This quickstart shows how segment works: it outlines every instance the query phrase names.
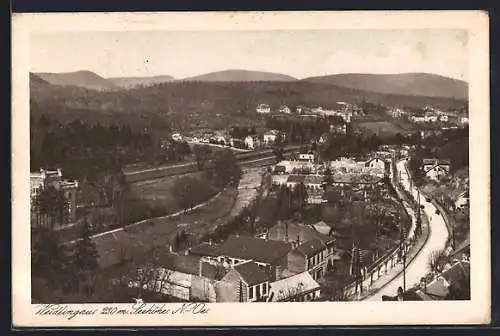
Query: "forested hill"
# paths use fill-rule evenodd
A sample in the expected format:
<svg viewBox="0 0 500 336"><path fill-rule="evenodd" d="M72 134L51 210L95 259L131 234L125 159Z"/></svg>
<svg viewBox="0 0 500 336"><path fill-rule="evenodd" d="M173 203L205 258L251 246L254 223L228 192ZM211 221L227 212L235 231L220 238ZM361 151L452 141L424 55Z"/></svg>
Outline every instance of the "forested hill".
<svg viewBox="0 0 500 336"><path fill-rule="evenodd" d="M165 117L179 129L209 127L226 127L231 124L244 124L257 118L255 110L259 103L268 103L274 111L284 104L293 108L298 105L327 108L333 106L339 101L358 103L364 100L369 102L391 106L395 105L418 106L432 105L445 108L458 108L464 106L464 101L452 99L389 95L338 87L327 84L297 81L293 82L168 82L148 87L126 90L101 92L72 86L40 85L36 84L37 90L31 89L32 114L49 114L60 119L80 119L85 120L102 118L106 120L117 119L121 121L127 119L135 125L142 125L154 115Z"/></svg>
<svg viewBox="0 0 500 336"><path fill-rule="evenodd" d="M70 72L62 73L36 73L35 75L47 82L54 85L65 86L74 86L101 91L114 90L120 89L120 87L112 82L90 71L83 70L81 71Z"/></svg>
<svg viewBox="0 0 500 336"><path fill-rule="evenodd" d="M191 81L214 82L283 82L296 81L297 79L293 77L286 75L278 73L267 72L246 70L231 69L229 70L213 72L183 79L180 81Z"/></svg>
<svg viewBox="0 0 500 336"><path fill-rule="evenodd" d="M313 77L302 79L305 81L336 85L337 86L367 91L377 92L387 94L419 96L452 98L464 100L468 98L468 83L464 81L433 74L423 73L406 73L402 74L341 74Z"/></svg>

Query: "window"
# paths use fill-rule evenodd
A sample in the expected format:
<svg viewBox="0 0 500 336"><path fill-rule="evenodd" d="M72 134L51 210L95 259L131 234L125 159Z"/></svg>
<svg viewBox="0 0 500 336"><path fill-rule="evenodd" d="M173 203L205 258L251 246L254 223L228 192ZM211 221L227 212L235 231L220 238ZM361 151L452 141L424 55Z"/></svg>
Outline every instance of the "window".
<svg viewBox="0 0 500 336"><path fill-rule="evenodd" d="M262 284L263 288L263 292L262 290L263 295L266 295L267 293L267 283L264 283Z"/></svg>
<svg viewBox="0 0 500 336"><path fill-rule="evenodd" d="M260 285L257 285L256 288L256 298L259 299L261 295L260 294Z"/></svg>
<svg viewBox="0 0 500 336"><path fill-rule="evenodd" d="M251 287L249 289L249 299L252 299L253 297L253 289L255 288Z"/></svg>

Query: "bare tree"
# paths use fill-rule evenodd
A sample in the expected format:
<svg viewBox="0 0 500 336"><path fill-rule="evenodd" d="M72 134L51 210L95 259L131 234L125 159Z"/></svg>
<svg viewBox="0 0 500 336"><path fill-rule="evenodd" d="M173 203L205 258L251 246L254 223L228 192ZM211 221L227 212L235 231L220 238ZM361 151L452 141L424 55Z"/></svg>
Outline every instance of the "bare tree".
<svg viewBox="0 0 500 336"><path fill-rule="evenodd" d="M296 301L297 297L304 295L304 287L305 287L304 283L300 282L297 285L289 287L284 290L280 290L277 294L277 300L280 301Z"/></svg>
<svg viewBox="0 0 500 336"><path fill-rule="evenodd" d="M172 255L160 255L159 249L153 249L146 260L140 263L133 263L130 276L129 277L129 284L138 289L138 297L141 298L144 291L151 293L163 293L162 291L171 280L173 273L171 269L173 264Z"/></svg>
<svg viewBox="0 0 500 336"><path fill-rule="evenodd" d="M436 273L440 273L442 270L442 265L446 259L445 249L441 249L443 250L438 250L434 251L430 254L428 262L428 266L430 270Z"/></svg>

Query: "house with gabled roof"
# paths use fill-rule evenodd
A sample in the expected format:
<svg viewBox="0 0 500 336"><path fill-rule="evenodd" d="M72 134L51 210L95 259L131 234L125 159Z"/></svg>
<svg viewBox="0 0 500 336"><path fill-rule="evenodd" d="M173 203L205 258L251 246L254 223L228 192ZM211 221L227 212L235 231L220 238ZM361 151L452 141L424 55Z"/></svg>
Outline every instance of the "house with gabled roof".
<svg viewBox="0 0 500 336"><path fill-rule="evenodd" d="M386 160L383 159L378 157L374 157L365 162L365 167L366 167L378 169L384 171L386 170L386 166L387 164Z"/></svg>
<svg viewBox="0 0 500 336"><path fill-rule="evenodd" d="M256 135L249 135L245 137L244 142L245 146L249 149L255 149L259 147L261 143L260 140L260 138Z"/></svg>
<svg viewBox="0 0 500 336"><path fill-rule="evenodd" d="M271 144L276 143L279 139L281 135L279 131L277 130L269 130L263 134L263 142L266 144Z"/></svg>
<svg viewBox="0 0 500 336"><path fill-rule="evenodd" d="M237 236L230 236L218 249L219 256L218 260L230 265L234 266L244 262L251 261L255 262L260 268L270 274L271 279L275 279L282 270L287 267L288 261L288 252L292 249L292 245L286 242L267 239L262 239L253 237Z"/></svg>
<svg viewBox="0 0 500 336"><path fill-rule="evenodd" d="M280 222L269 230L269 236L274 239L284 240L291 243L293 248L288 255L288 266L287 268L290 273L295 274L307 271L310 272L314 279L318 279L324 276L328 269L333 269L335 262L338 258L337 252L335 248L335 238L318 232L309 226L292 223Z"/></svg>
<svg viewBox="0 0 500 336"><path fill-rule="evenodd" d="M423 159L422 164L422 168L425 176L433 180L438 181L444 176L449 175L450 171L450 161L441 159Z"/></svg>
<svg viewBox="0 0 500 336"><path fill-rule="evenodd" d="M279 111L280 113L289 114L291 113L291 109L287 106L286 105L282 105L281 107L280 105Z"/></svg>
<svg viewBox="0 0 500 336"><path fill-rule="evenodd" d="M256 109L256 112L262 114L267 114L271 112L271 107L267 104L262 103L258 105Z"/></svg>
<svg viewBox="0 0 500 336"><path fill-rule="evenodd" d="M320 285L311 276L308 272L304 272L270 283L270 292L267 302L295 302L314 301L320 297Z"/></svg>
<svg viewBox="0 0 500 336"><path fill-rule="evenodd" d="M269 283L271 279L270 275L259 267L254 261L247 261L234 266L222 279L223 282L229 283L234 290L232 296L226 297L224 301L235 302L247 302L266 301L269 293Z"/></svg>
<svg viewBox="0 0 500 336"><path fill-rule="evenodd" d="M468 206L469 204L469 191L468 189L466 190L460 191L449 196L452 198L452 199L455 209L462 209Z"/></svg>
<svg viewBox="0 0 500 336"><path fill-rule="evenodd" d="M306 175L303 182L307 189L310 190L322 190L323 188L324 175L314 174L309 174L307 175Z"/></svg>
<svg viewBox="0 0 500 336"><path fill-rule="evenodd" d="M437 300L446 300L452 286L459 287L469 283L470 287L470 263L465 257L461 260L458 260L452 264L445 265L445 270L436 276L431 282L421 285L420 289L415 292L422 300L426 301ZM465 288L461 289L465 291Z"/></svg>

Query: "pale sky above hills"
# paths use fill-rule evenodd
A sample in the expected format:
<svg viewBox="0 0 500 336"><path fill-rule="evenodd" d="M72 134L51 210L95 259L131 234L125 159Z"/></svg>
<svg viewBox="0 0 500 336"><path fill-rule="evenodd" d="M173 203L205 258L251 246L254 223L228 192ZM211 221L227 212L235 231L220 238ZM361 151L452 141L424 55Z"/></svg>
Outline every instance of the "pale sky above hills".
<svg viewBox="0 0 500 336"><path fill-rule="evenodd" d="M65 72L81 70L90 70L104 77L171 75L177 78L182 78L225 69L245 69L281 73L300 78L341 73L391 73L422 72L433 73L467 81L467 36L465 31L456 30L309 30L305 31L225 31L179 32L175 31L127 32L88 32L35 34L31 36L30 55L32 72Z"/></svg>

